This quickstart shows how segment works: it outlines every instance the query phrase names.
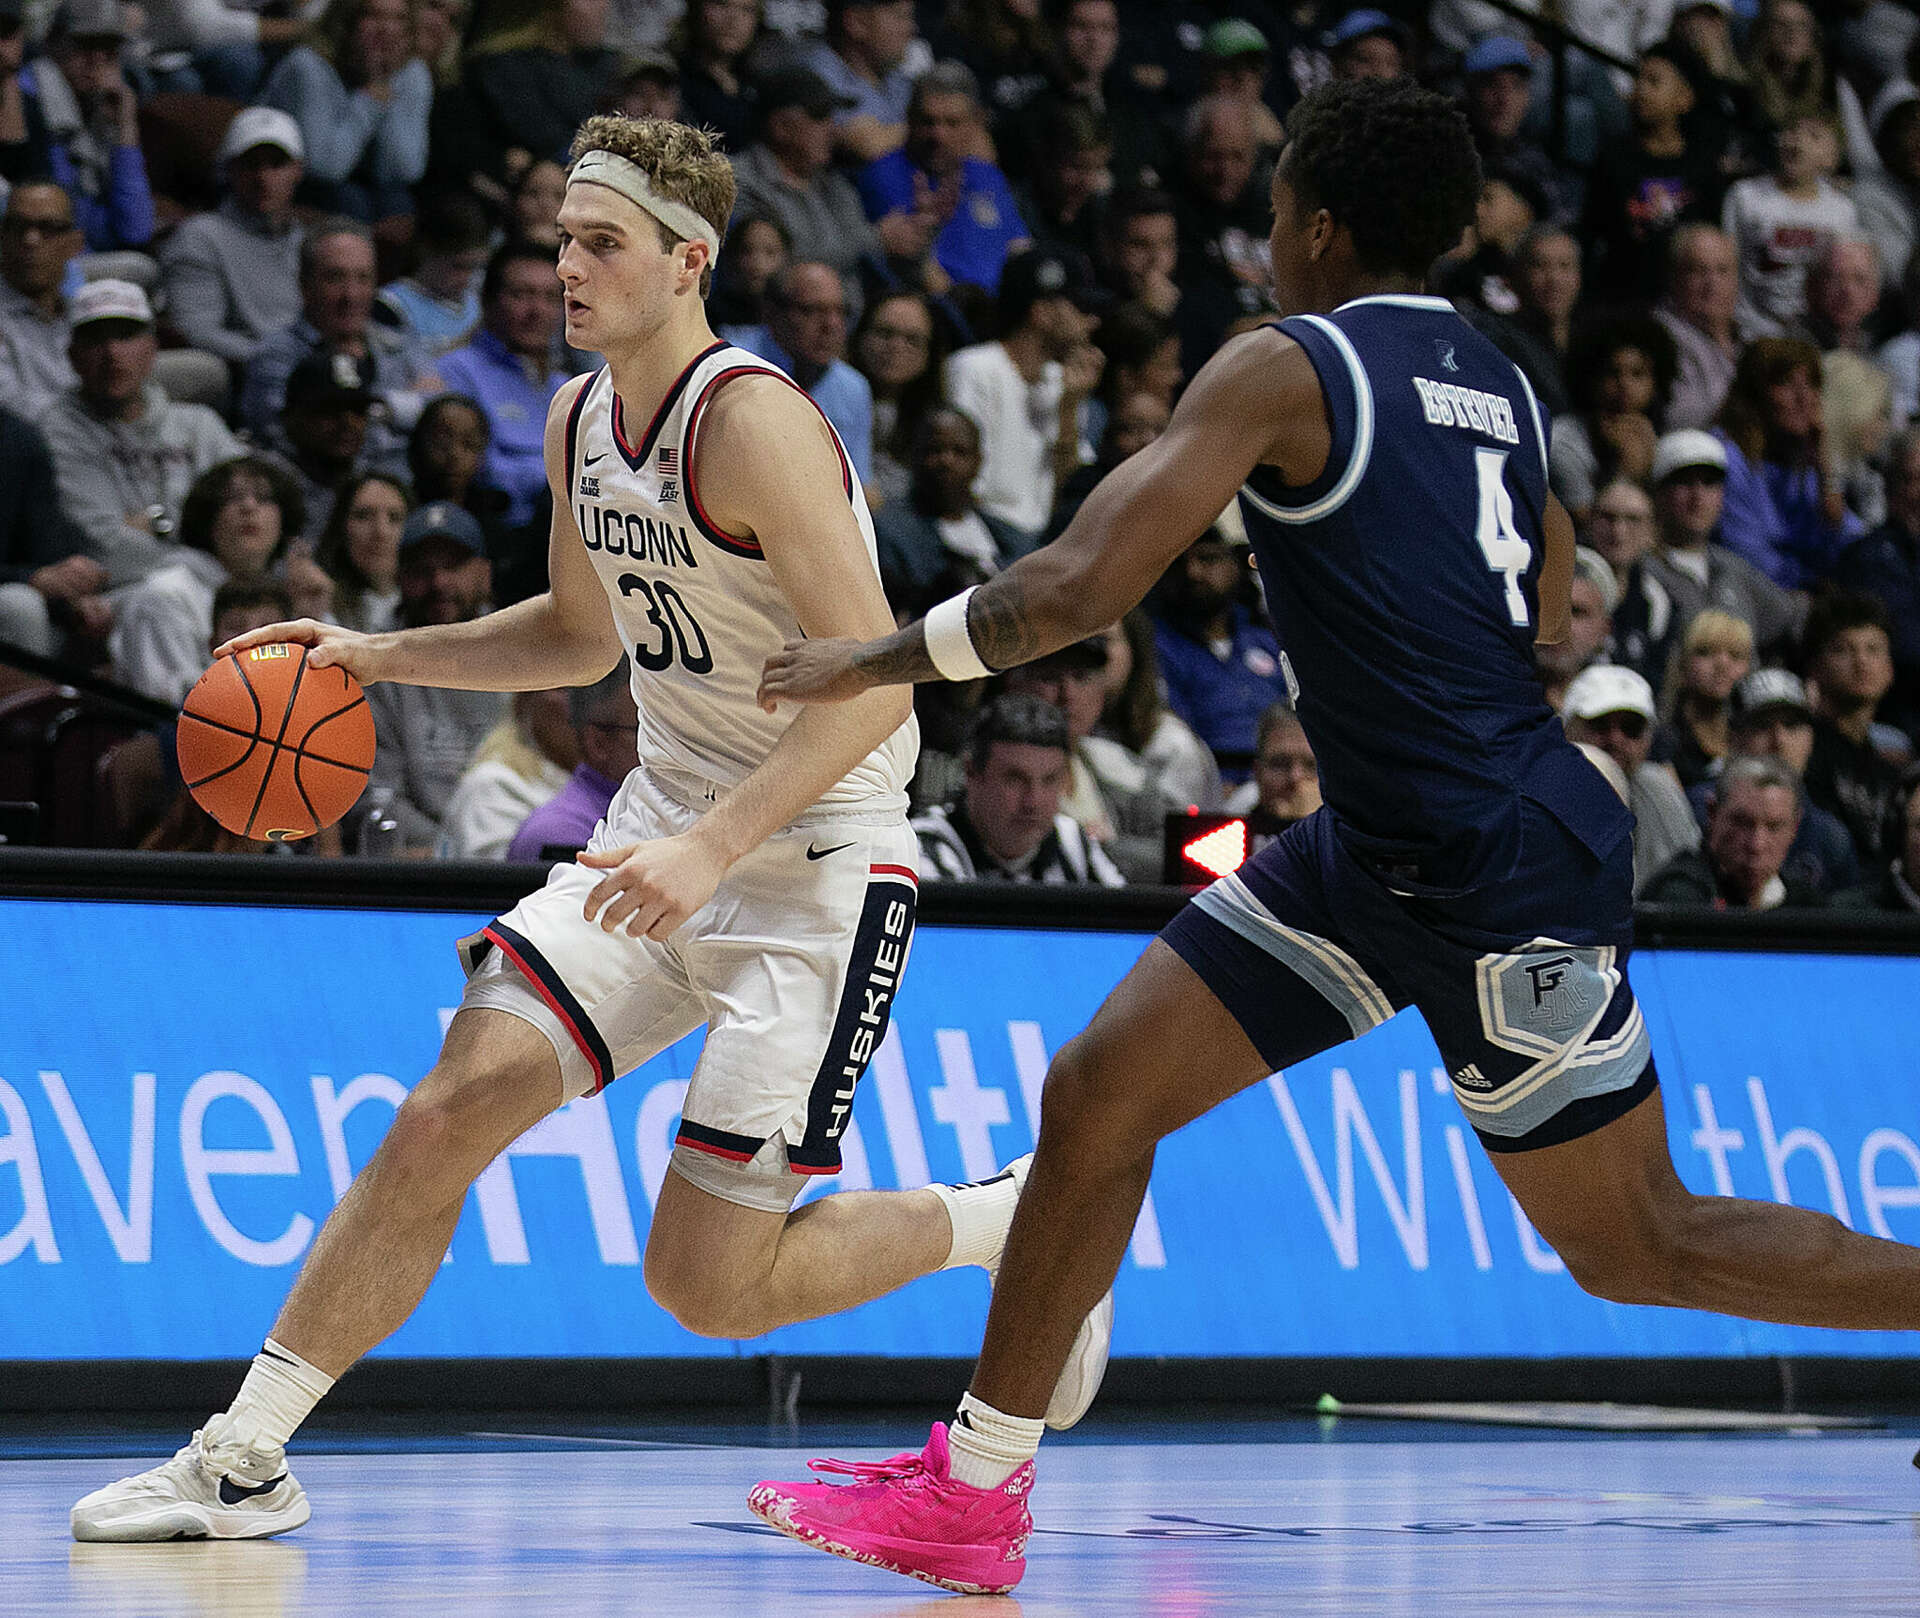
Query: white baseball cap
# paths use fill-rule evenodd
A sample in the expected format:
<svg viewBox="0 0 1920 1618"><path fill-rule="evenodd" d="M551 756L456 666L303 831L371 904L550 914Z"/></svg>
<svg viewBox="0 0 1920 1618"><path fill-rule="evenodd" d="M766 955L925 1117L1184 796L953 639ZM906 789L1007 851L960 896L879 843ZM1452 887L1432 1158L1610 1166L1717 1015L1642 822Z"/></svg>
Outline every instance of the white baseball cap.
<svg viewBox="0 0 1920 1618"><path fill-rule="evenodd" d="M76 330L89 323L113 320L149 325L153 323L153 312L145 291L138 284L116 279L101 279L84 283L69 299L70 326Z"/></svg>
<svg viewBox="0 0 1920 1618"><path fill-rule="evenodd" d="M1656 488L1674 473L1693 467L1710 467L1725 475L1728 463L1725 445L1710 432L1698 428L1678 430L1662 435L1656 445L1650 472L1650 482Z"/></svg>
<svg viewBox="0 0 1920 1618"><path fill-rule="evenodd" d="M304 161L304 144L299 125L291 115L279 109L253 105L240 111L229 126L216 153L216 161L222 165L260 146L274 146L297 160Z"/></svg>
<svg viewBox="0 0 1920 1618"><path fill-rule="evenodd" d="M1593 664L1575 677L1566 690L1562 709L1566 715L1583 720L1592 720L1609 713L1630 712L1639 714L1651 722L1656 718L1653 692L1648 682L1638 673L1619 665Z"/></svg>

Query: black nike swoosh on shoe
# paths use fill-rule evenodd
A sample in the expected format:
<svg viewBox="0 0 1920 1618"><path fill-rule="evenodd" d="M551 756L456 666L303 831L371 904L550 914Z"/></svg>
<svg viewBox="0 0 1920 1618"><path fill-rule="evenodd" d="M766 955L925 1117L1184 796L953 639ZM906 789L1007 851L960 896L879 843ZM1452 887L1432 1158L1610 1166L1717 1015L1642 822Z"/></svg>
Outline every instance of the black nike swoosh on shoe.
<svg viewBox="0 0 1920 1618"><path fill-rule="evenodd" d="M824 849L819 849L810 845L805 855L809 861L816 861L855 845L851 842Z"/></svg>
<svg viewBox="0 0 1920 1618"><path fill-rule="evenodd" d="M590 455L585 458L583 463L584 467L590 468L598 462L606 457L606 452L601 452L597 454Z"/></svg>
<svg viewBox="0 0 1920 1618"><path fill-rule="evenodd" d="M230 1506L236 1506L251 1498L270 1492L285 1481L286 1474L281 1474L268 1482L257 1486L246 1486L238 1484L230 1477L222 1475L219 1481L218 1493L221 1503Z"/></svg>

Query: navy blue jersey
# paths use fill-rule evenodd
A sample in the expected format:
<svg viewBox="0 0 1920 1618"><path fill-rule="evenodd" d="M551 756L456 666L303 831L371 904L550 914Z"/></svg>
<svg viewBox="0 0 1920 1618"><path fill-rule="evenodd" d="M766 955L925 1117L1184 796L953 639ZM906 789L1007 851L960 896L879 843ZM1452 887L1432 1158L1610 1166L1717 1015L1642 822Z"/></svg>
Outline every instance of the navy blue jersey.
<svg viewBox="0 0 1920 1618"><path fill-rule="evenodd" d="M1532 663L1546 500L1546 420L1521 372L1440 298L1376 295L1278 325L1312 360L1326 401L1333 445L1323 474L1309 486L1289 489L1270 466L1255 469L1240 502L1328 804L1345 843L1393 886L1412 893L1462 893L1502 879L1518 866L1522 800L1537 802L1602 859L1630 832L1631 818L1602 776L1563 736Z"/></svg>

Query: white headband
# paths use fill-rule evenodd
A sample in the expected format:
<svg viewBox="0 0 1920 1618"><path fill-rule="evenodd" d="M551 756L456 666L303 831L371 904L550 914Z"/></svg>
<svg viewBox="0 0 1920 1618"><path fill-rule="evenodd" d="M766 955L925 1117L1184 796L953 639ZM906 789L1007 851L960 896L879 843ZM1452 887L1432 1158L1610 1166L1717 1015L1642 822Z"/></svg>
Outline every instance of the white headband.
<svg viewBox="0 0 1920 1618"><path fill-rule="evenodd" d="M615 153L596 149L583 154L570 171L568 183L587 182L602 185L627 198L683 239L706 243L711 256L717 256L720 238L711 223L690 206L658 195L645 171L630 160Z"/></svg>

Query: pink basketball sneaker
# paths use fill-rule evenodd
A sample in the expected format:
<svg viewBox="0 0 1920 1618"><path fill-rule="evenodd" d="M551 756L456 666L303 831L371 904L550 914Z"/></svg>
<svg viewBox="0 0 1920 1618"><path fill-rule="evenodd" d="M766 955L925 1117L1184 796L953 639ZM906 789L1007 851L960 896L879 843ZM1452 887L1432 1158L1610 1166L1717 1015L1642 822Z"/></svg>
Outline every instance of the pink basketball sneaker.
<svg viewBox="0 0 1920 1618"><path fill-rule="evenodd" d="M750 1492L749 1505L760 1518L803 1544L967 1594L1005 1594L1015 1587L1025 1572L1024 1550L1033 1527L1027 1501L1034 1479L1033 1462L1026 1462L996 1489L980 1489L951 1479L946 1424L934 1423L926 1449L873 1464L814 1459L811 1470L853 1477L851 1484L761 1482Z"/></svg>

